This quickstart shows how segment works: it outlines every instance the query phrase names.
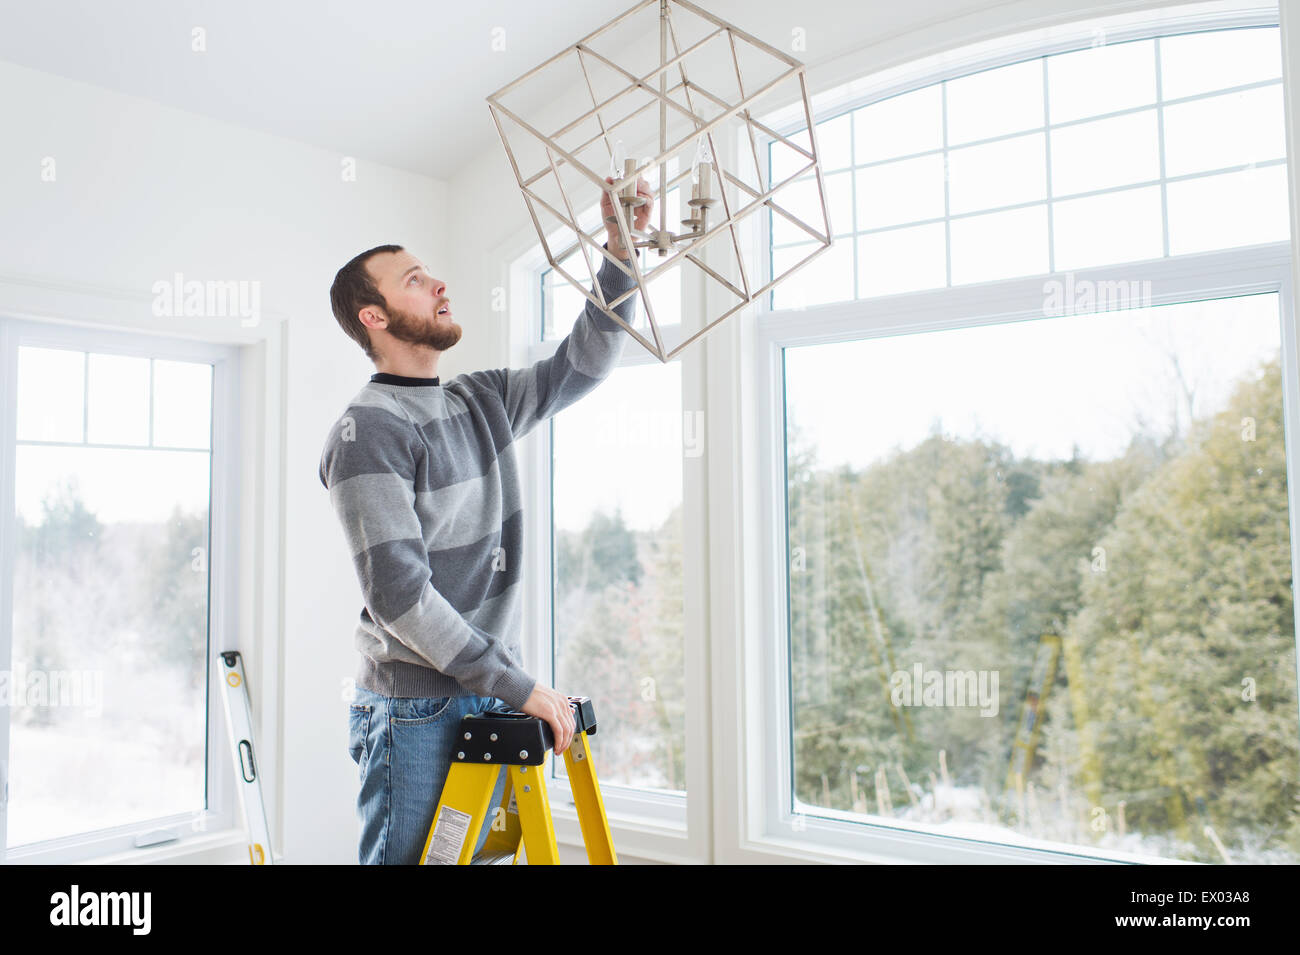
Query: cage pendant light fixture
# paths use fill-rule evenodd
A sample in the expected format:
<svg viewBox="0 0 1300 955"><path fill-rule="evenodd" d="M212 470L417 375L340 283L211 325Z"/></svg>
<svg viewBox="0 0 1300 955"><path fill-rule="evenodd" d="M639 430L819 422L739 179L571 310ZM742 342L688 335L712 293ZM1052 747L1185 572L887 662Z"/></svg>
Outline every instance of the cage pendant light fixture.
<svg viewBox="0 0 1300 955"><path fill-rule="evenodd" d="M663 363L816 258L831 245L831 229L803 63L685 0L645 0L488 97L488 105L556 283L565 282L621 326ZM635 288L608 301L595 277L605 259L635 280ZM801 110L802 132L782 135L761 120L792 105ZM613 311L632 295L639 295L648 324L648 335ZM693 271L714 288L682 305L683 276ZM633 252L628 264L604 248L607 226L616 228L624 248ZM755 237L768 216L774 243L770 280L764 281L768 251ZM654 197L649 219L637 229L637 209L649 201L636 190L639 178L645 178ZM609 209L602 213L601 194L608 195Z"/></svg>

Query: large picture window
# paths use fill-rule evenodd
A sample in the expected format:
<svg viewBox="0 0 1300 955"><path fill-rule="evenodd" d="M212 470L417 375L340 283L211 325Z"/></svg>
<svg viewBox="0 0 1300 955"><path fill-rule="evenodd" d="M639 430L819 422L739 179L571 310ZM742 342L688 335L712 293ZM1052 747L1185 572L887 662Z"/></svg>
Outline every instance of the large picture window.
<svg viewBox="0 0 1300 955"><path fill-rule="evenodd" d="M822 807L938 825L953 835L1060 843L1208 862L1298 861L1293 807L1298 776L1296 670L1277 294L1251 296L785 350L794 794L806 813Z"/></svg>
<svg viewBox="0 0 1300 955"><path fill-rule="evenodd" d="M908 832L914 846L1012 847L1132 861L1300 862L1300 757L1295 638L1286 411L1296 378L1287 242L1290 238L1278 29L1257 27L1138 39L1052 54L937 82L818 122L836 246L774 291L761 336L776 357L769 380L782 412L769 444L780 457L777 549L781 640L788 733L769 746L781 832L827 843ZM773 269L807 254L774 220L770 234ZM794 319L822 304L815 336Z"/></svg>

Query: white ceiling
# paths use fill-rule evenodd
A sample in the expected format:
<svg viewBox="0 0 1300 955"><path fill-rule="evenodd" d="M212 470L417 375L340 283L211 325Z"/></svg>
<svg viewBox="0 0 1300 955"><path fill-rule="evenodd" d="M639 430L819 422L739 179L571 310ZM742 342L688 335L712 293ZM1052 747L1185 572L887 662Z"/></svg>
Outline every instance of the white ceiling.
<svg viewBox="0 0 1300 955"><path fill-rule="evenodd" d="M633 0L486 0L40 0L0 0L0 59L424 175L448 180L477 155L499 143L485 97L634 5ZM774 45L788 46L792 24L846 22L847 29L812 32L805 62L823 61L868 37L879 38L975 8L998 5L990 0L914 0L910 3L854 0L703 0L700 5ZM196 26L206 30L206 53L191 51L191 33ZM505 52L492 50L493 27L505 27Z"/></svg>

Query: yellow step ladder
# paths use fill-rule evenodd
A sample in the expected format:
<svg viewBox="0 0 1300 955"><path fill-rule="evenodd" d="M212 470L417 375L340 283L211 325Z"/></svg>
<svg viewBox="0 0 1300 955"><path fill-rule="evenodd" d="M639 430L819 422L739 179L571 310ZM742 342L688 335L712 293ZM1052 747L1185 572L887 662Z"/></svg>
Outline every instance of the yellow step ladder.
<svg viewBox="0 0 1300 955"><path fill-rule="evenodd" d="M529 865L560 863L545 781L546 759L554 744L551 728L544 720L517 711L470 714L462 718L456 749L419 864L518 864L522 849ZM588 697L568 697L575 716L575 736L563 756L589 861L593 865L617 864L588 738L596 732L594 709ZM478 857L472 857L481 829L488 820L491 797L503 770L508 774L500 805L492 811L491 830Z"/></svg>

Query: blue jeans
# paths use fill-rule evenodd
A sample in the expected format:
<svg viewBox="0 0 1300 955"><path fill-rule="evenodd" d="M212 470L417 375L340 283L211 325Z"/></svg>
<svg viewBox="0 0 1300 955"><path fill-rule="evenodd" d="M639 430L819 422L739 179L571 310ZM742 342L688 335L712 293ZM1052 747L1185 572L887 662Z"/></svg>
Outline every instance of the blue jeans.
<svg viewBox="0 0 1300 955"><path fill-rule="evenodd" d="M359 856L360 864L414 865L419 863L450 766L461 718L469 713L511 709L496 697L470 696L426 698L390 698L357 686L349 714L349 753L359 769L360 783L357 810L361 825ZM501 772L490 806L500 805L507 775ZM475 853L479 851L491 830L491 811L481 827Z"/></svg>

